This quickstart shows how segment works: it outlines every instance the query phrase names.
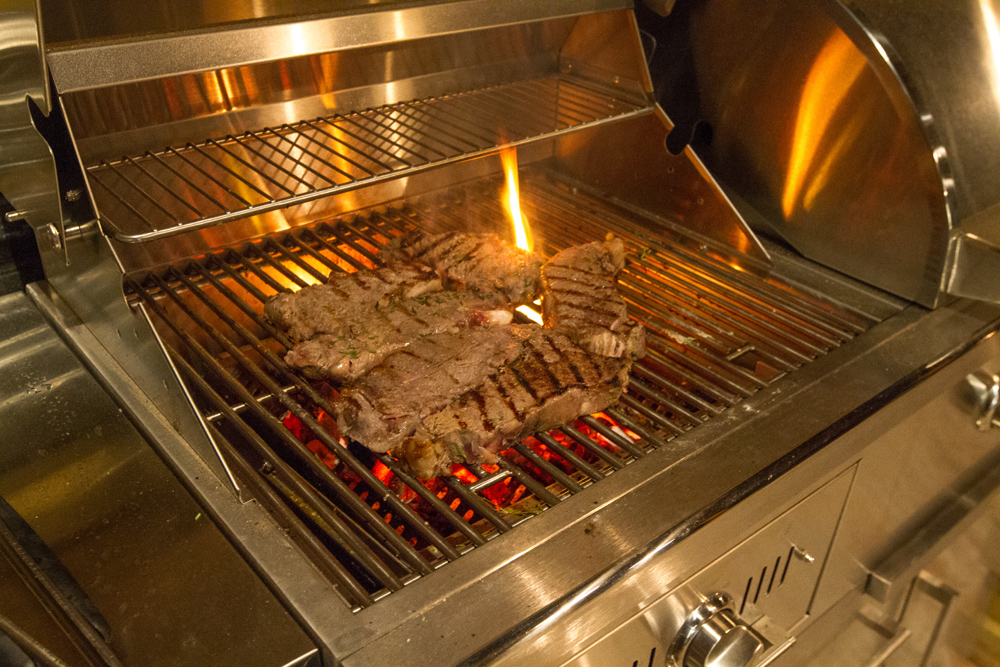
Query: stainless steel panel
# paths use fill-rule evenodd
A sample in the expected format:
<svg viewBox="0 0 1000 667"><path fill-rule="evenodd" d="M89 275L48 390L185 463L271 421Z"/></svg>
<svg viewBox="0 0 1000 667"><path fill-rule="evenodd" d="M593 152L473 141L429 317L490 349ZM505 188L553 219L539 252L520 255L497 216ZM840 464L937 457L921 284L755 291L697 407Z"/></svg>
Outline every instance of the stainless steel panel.
<svg viewBox="0 0 1000 667"><path fill-rule="evenodd" d="M937 141L934 129L942 120L914 104L885 48L839 2L784 0L763 3L740 0L709 0L694 6L691 21L691 46L700 117L711 123L712 140L702 153L710 170L759 210L775 231L806 256L907 299L931 306L938 302L953 221L952 180L947 166L950 155ZM948 32L933 20L915 19L941 39ZM949 49L959 58L968 57L952 36ZM910 6L895 5L900 13L921 14ZM949 12L953 3L925 3ZM951 79L953 71L941 68L941 77ZM914 36L928 32L914 27Z"/></svg>
<svg viewBox="0 0 1000 667"><path fill-rule="evenodd" d="M997 18L1000 6L995 0L972 0L958 3L945 0L902 3L885 0L844 0L844 4L852 11L880 42L888 45L912 95L919 101L921 111L940 139L953 175L958 223L1000 202L1000 185L996 176L1000 167L1000 135L997 130L1000 107L1000 37Z"/></svg>
<svg viewBox="0 0 1000 667"><path fill-rule="evenodd" d="M598 667L615 664L627 665L631 659L645 665L647 656L651 665L669 664L672 643L682 624L699 601L715 593L726 592L733 600L733 609L742 623L758 625L771 645L764 653L765 660L784 648L784 641L805 617L853 477L852 469L843 473L742 542L733 547L694 576L666 594L639 603L640 611L605 636L581 638L582 642L594 641L566 663L567 667Z"/></svg>
<svg viewBox="0 0 1000 667"><path fill-rule="evenodd" d="M111 626L111 646L126 664L285 664L315 650L313 644L222 535L206 511L188 493L22 293L0 297L0 363L5 380L0 389L0 492L53 550ZM32 627L29 608L11 609L4 597L4 613ZM64 655L57 636L37 638Z"/></svg>
<svg viewBox="0 0 1000 667"><path fill-rule="evenodd" d="M871 442L861 461L857 480L846 510L844 526L837 536L828 567L815 602L816 611L821 612L850 590L864 590L871 572L875 571L901 547L910 542L923 524L946 508L964 493L979 465L1000 446L1000 429L978 430L966 376L979 369L993 374L1000 365L1000 337L993 335L943 372L930 378L884 410L886 417L898 420L889 429L880 430L869 424L859 426L856 437L869 437ZM883 600L889 608L900 607L906 584L903 580L902 589Z"/></svg>
<svg viewBox="0 0 1000 667"><path fill-rule="evenodd" d="M57 90L61 93L224 68L240 67L249 64L479 29L630 7L632 3L622 0L591 0L583 3L573 0L556 0L540 3L529 0L516 0L499 4L488 0L461 0L457 2L403 7L386 12L348 13L340 16L306 19L299 17L288 22L170 35L157 34L140 39L104 43L100 41L48 51L47 59ZM101 11L97 5L88 5L88 11Z"/></svg>
<svg viewBox="0 0 1000 667"><path fill-rule="evenodd" d="M470 90L556 72L559 50L578 19L571 17L328 53L287 58L283 60L69 93L61 96L85 162L119 158L121 154L163 149L163 145L265 127L410 100ZM192 119L204 119L201 124L191 123Z"/></svg>

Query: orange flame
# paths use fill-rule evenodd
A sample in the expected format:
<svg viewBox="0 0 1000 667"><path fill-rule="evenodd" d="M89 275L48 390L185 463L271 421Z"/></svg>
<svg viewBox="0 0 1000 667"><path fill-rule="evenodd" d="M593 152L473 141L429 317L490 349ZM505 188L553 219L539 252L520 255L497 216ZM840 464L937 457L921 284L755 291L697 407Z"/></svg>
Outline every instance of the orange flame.
<svg viewBox="0 0 1000 667"><path fill-rule="evenodd" d="M530 230L521 210L519 194L518 172L516 148L510 147L502 150L500 154L505 174L506 188L503 204L513 223L517 247L529 251L533 250L533 240L530 235Z"/></svg>
<svg viewBox="0 0 1000 667"><path fill-rule="evenodd" d="M517 157L515 146L501 149L500 155L505 175L506 187L503 200L503 204L512 222L515 234L515 240L518 248L529 251L533 250L533 239L526 218L521 210L519 192ZM537 324L544 324L539 312L526 305L522 305L516 309Z"/></svg>

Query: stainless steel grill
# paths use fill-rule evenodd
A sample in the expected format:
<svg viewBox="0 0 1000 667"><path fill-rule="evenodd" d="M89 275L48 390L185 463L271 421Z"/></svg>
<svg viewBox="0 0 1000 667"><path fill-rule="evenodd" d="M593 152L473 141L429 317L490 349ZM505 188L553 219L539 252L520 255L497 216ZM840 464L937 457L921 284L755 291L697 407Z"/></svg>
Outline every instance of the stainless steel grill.
<svg viewBox="0 0 1000 667"><path fill-rule="evenodd" d="M873 318L731 265L707 246L545 172L530 172L524 179L521 201L536 234L536 249L547 256L566 246L602 238L609 230L625 240L629 258L619 283L633 317L647 326L650 354L634 366L627 393L616 407L528 439L503 452L497 466L455 466L455 476L422 484L404 473L393 458L338 439L330 427L330 386L306 382L281 360L291 341L262 317L263 304L271 295L326 280L330 272L378 267L378 250L389 240L412 229L509 229L499 196L501 183L491 178L268 237L243 246L221 250L164 271L131 277L125 284L134 301L149 312L237 478L272 507L291 535L336 584L347 603L356 611L496 537L711 418L781 376L867 329Z"/></svg>
<svg viewBox="0 0 1000 667"><path fill-rule="evenodd" d="M649 102L577 77L560 75L515 82L462 93L383 105L375 108L294 122L167 148L89 165L86 171L95 185L93 194L108 232L124 242L141 242L309 202L431 167L485 154L502 145L519 143L648 111Z"/></svg>

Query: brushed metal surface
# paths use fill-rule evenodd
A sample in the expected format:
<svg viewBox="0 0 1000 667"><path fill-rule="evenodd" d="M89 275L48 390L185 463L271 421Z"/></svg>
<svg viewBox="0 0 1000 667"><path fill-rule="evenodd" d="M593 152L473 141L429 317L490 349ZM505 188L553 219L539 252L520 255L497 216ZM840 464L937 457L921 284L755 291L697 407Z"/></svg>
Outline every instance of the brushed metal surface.
<svg viewBox="0 0 1000 667"><path fill-rule="evenodd" d="M525 0L496 3L489 0L460 0L456 2L410 6L383 12L354 13L320 18L295 17L283 22L234 28L226 26L216 30L198 30L183 34L163 34L159 32L170 25L157 25L151 35L134 40L85 43L48 51L47 59L57 90L61 93L282 59L382 44L525 22L571 16L597 11L630 8L632 3L625 0L558 0L542 3ZM86 11L98 13L104 9L99 5L88 3ZM213 22L201 20L199 28Z"/></svg>
<svg viewBox="0 0 1000 667"><path fill-rule="evenodd" d="M710 170L759 210L775 232L808 257L895 294L930 306L938 303L952 226L953 188L947 164L952 155L937 142L934 130L944 119L924 115L901 82L890 52L838 2L778 0L764 4L739 0L709 0L694 6L691 16L691 53L700 115L712 128L711 144L700 150Z"/></svg>
<svg viewBox="0 0 1000 667"><path fill-rule="evenodd" d="M857 481L846 510L844 527L837 536L826 575L817 594L815 608L820 612L831 605L849 590L866 588L870 573L892 565L894 553L912 544L922 525L957 501L981 472L976 470L977 464L1000 452L1000 430L982 431L975 427L975 416L969 400L966 375L978 370L994 373L1000 362L1000 340L994 334L943 372L930 378L912 391L906 400L890 406L885 412L898 418L898 423L881 433L872 432L872 443L861 465ZM890 608L901 604L904 591L895 586L884 602ZM863 426L859 430L862 434L869 427Z"/></svg>
<svg viewBox="0 0 1000 667"><path fill-rule="evenodd" d="M415 99L474 89L557 71L558 52L577 19L570 17L335 52L287 58L283 60L68 93L61 96L86 164L146 150L159 150L180 140L191 141L270 126Z"/></svg>
<svg viewBox="0 0 1000 667"><path fill-rule="evenodd" d="M0 298L0 363L5 380L0 386L0 492L53 550L111 626L111 646L126 664L283 664L316 650L303 632L232 547L202 508L185 490L22 292ZM4 599L4 613L19 621L18 608L10 609ZM24 622L32 627L30 608L24 608ZM52 636L52 649L63 646Z"/></svg>
<svg viewBox="0 0 1000 667"><path fill-rule="evenodd" d="M578 654L564 664L568 667L595 667L617 663L628 664L629 659L639 658L640 664L646 664L642 656L659 655L666 659L665 664L688 664L678 660L675 636L684 629L686 620L699 604L720 593L730 600L730 608L738 622L749 625L767 618L768 646L759 658L766 660L771 650L779 646L777 629L786 637L806 615L811 597L819 580L822 567L855 473L851 468L787 510L783 514L731 548L688 580L679 583L670 591L640 602L632 618L603 636L582 637ZM811 563L796 553L815 554ZM651 560L645 567L657 569L661 566ZM556 630L572 632L571 628Z"/></svg>

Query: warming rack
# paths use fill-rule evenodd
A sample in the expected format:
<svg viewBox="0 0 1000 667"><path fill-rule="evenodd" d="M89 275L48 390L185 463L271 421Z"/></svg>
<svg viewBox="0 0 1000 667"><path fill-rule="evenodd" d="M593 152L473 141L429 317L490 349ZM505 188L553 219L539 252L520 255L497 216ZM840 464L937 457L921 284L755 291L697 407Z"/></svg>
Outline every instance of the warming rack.
<svg viewBox="0 0 1000 667"><path fill-rule="evenodd" d="M634 365L626 395L611 409L525 440L503 453L498 465L456 467L456 476L422 484L402 471L390 455L376 455L354 443L342 442L324 428L330 412L330 387L305 381L281 361L291 343L260 315L269 296L325 280L331 271L351 271L380 265L378 251L388 240L415 228L429 231L461 229L474 220L503 232L509 224L500 204L500 181L492 179L308 226L209 254L160 273L134 277L126 284L134 304L146 309L238 479L265 505L333 583L351 608L361 609L502 534L703 423L786 374L874 325L872 317L733 266L704 246L577 187L529 170L522 180L522 204L535 234L537 251L547 256L569 245L603 238L610 230L625 240L628 256L619 286L632 315L648 329L649 354Z"/></svg>
<svg viewBox="0 0 1000 667"><path fill-rule="evenodd" d="M123 242L147 241L289 207L433 167L490 153L502 146L513 145L651 111L650 102L620 89L613 89L574 75L555 75L482 88L473 91L402 102L246 131L88 165L86 169L104 230Z"/></svg>

